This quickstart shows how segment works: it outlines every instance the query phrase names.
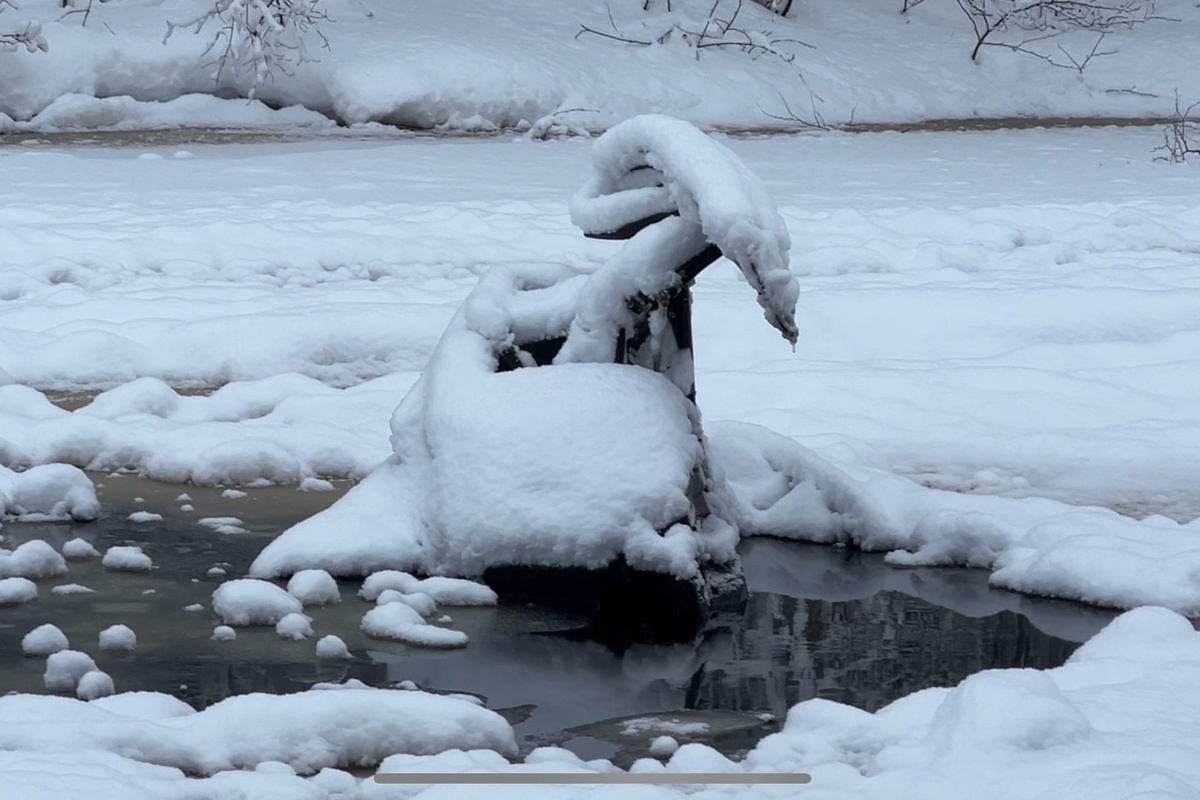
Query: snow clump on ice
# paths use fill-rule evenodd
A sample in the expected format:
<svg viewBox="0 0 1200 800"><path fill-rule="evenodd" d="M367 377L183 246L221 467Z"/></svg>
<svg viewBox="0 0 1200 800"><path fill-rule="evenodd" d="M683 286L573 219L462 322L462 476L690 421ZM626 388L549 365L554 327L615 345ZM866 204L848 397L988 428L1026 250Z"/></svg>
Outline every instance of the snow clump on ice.
<svg viewBox="0 0 1200 800"><path fill-rule="evenodd" d="M87 673L98 668L93 659L85 653L67 649L50 654L47 659L44 675L44 683L47 690L54 692L62 692L75 691L80 679Z"/></svg>
<svg viewBox="0 0 1200 800"><path fill-rule="evenodd" d="M212 639L216 641L233 641L238 637L235 629L226 625L218 625L213 630Z"/></svg>
<svg viewBox="0 0 1200 800"><path fill-rule="evenodd" d="M34 539L22 544L12 551L0 550L0 577L23 577L33 579L61 576L67 572L67 566L64 557L44 540Z"/></svg>
<svg viewBox="0 0 1200 800"><path fill-rule="evenodd" d="M463 579L437 576L420 579L409 573L397 570L382 570L368 575L358 593L365 600L376 601L384 590L392 590L408 595L420 593L428 594L437 604L452 606L492 606L499 601L495 592L484 584Z"/></svg>
<svg viewBox="0 0 1200 800"><path fill-rule="evenodd" d="M275 584L258 579L235 579L221 584L212 594L212 608L225 624L237 626L260 625L274 625L289 614L302 612L303 607L300 601Z"/></svg>
<svg viewBox="0 0 1200 800"><path fill-rule="evenodd" d="M107 673L99 670L92 670L85 673L79 680L76 689L76 696L81 700L89 701L113 695L115 691L113 680Z"/></svg>
<svg viewBox="0 0 1200 800"><path fill-rule="evenodd" d="M37 599L38 595L37 586L31 580L22 577L0 578L0 605L15 605L30 602Z"/></svg>
<svg viewBox="0 0 1200 800"><path fill-rule="evenodd" d="M468 636L460 631L455 631L428 624L417 610L402 602L394 602L375 607L366 613L361 620L361 628L364 633L374 638L397 640L414 646L436 648L451 648L467 646Z"/></svg>
<svg viewBox="0 0 1200 800"><path fill-rule="evenodd" d="M321 637L316 644L316 656L321 659L333 660L350 658L350 654L346 645L340 637L331 634Z"/></svg>
<svg viewBox="0 0 1200 800"><path fill-rule="evenodd" d="M101 631L99 635L99 646L101 650L118 651L130 651L136 649L137 639L134 631L124 624L115 624Z"/></svg>
<svg viewBox="0 0 1200 800"><path fill-rule="evenodd" d="M34 628L22 638L22 651L27 656L46 656L60 651L69 649L69 642L67 636L55 625L47 623Z"/></svg>
<svg viewBox="0 0 1200 800"><path fill-rule="evenodd" d="M76 537L66 542L61 549L62 554L66 559L79 560L99 557L100 553L93 545L83 538Z"/></svg>
<svg viewBox="0 0 1200 800"><path fill-rule="evenodd" d="M16 472L0 465L0 512L23 518L40 519L90 521L98 517L100 505L92 481L81 469L67 464L51 463L32 467L22 472Z"/></svg>
<svg viewBox="0 0 1200 800"><path fill-rule="evenodd" d="M428 594L421 592L408 594L392 589L385 589L376 599L376 605L383 605L398 602L404 603L412 608L424 617L430 617L437 611L436 603Z"/></svg>
<svg viewBox="0 0 1200 800"><path fill-rule="evenodd" d="M106 569L116 571L141 572L149 572L153 567L152 559L137 546L112 546L105 552L101 564Z"/></svg>
<svg viewBox="0 0 1200 800"><path fill-rule="evenodd" d="M287 586L287 592L295 597L305 606L321 606L339 603L341 598L336 580L326 570L314 569L297 571L289 580Z"/></svg>
<svg viewBox="0 0 1200 800"><path fill-rule="evenodd" d="M163 521L163 515L146 511L137 511L128 515L128 521L136 523L145 523Z"/></svg>
<svg viewBox="0 0 1200 800"><path fill-rule="evenodd" d="M282 617L275 626L276 633L283 639L295 641L307 638L313 634L313 628L309 617L301 613L293 612Z"/></svg>

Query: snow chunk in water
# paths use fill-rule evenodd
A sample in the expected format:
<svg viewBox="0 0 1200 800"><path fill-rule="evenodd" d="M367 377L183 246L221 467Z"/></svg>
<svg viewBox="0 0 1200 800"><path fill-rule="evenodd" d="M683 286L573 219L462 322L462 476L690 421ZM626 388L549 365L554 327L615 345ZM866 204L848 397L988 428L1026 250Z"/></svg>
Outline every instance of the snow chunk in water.
<svg viewBox="0 0 1200 800"><path fill-rule="evenodd" d="M212 594L212 608L225 623L236 626L259 625L274 625L289 614L302 612L302 603L280 587L267 581L252 579L236 579L221 584Z"/></svg>
<svg viewBox="0 0 1200 800"><path fill-rule="evenodd" d="M104 568L115 571L148 572L153 568L153 563L150 557L144 553L139 546L112 546L105 553L101 563Z"/></svg>
<svg viewBox="0 0 1200 800"><path fill-rule="evenodd" d="M404 603L412 608L424 617L432 616L437 610L436 602L428 595L422 592L408 594L392 589L387 589L380 593L376 601L377 606L397 602Z"/></svg>
<svg viewBox="0 0 1200 800"><path fill-rule="evenodd" d="M97 517L100 505L91 479L79 468L66 464L55 463L36 466L22 472L15 472L0 465L0 501L4 503L3 512L25 518L90 521Z"/></svg>
<svg viewBox="0 0 1200 800"><path fill-rule="evenodd" d="M95 590L80 584L74 583L55 586L51 589L53 594L66 595L84 594L95 593Z"/></svg>
<svg viewBox="0 0 1200 800"><path fill-rule="evenodd" d="M91 543L82 538L77 537L68 541L62 546L61 551L63 556L68 559L78 560L99 557L100 553Z"/></svg>
<svg viewBox="0 0 1200 800"><path fill-rule="evenodd" d="M237 634L235 629L226 625L220 625L215 627L211 638L216 641L231 641L237 639Z"/></svg>
<svg viewBox="0 0 1200 800"><path fill-rule="evenodd" d="M128 515L128 520L135 523L144 523L162 521L164 517L160 514L146 511L136 511Z"/></svg>
<svg viewBox="0 0 1200 800"><path fill-rule="evenodd" d="M89 701L113 695L115 691L113 680L107 673L99 670L91 670L83 675L79 680L76 689L76 696L81 700Z"/></svg>
<svg viewBox="0 0 1200 800"><path fill-rule="evenodd" d="M335 660L340 659L347 659L351 657L347 647L343 640L338 636L330 634L322 637L316 642L316 656L321 659Z"/></svg>
<svg viewBox="0 0 1200 800"><path fill-rule="evenodd" d="M378 606L365 614L361 621L361 629L370 637L397 640L414 646L436 648L450 648L467 646L468 638L465 633L442 628L426 623L421 614L405 603L396 602Z"/></svg>
<svg viewBox="0 0 1200 800"><path fill-rule="evenodd" d="M130 651L136 649L137 641L134 631L124 624L115 624L101 631L99 635L99 646L101 650L124 651Z"/></svg>
<svg viewBox="0 0 1200 800"><path fill-rule="evenodd" d="M75 691L79 681L86 673L98 669L92 658L85 653L73 650L61 650L48 656L44 676L44 683L47 690L54 692L62 692Z"/></svg>
<svg viewBox="0 0 1200 800"><path fill-rule="evenodd" d="M282 617L275 626L276 633L283 639L297 641L307 638L313 634L313 628L311 622L311 618L301 613L293 612Z"/></svg>
<svg viewBox="0 0 1200 800"><path fill-rule="evenodd" d="M305 606L321 606L339 603L341 598L336 580L327 571L316 569L298 571L289 579L287 586L287 592L297 598Z"/></svg>
<svg viewBox="0 0 1200 800"><path fill-rule="evenodd" d="M24 577L0 578L0 605L15 605L30 602L37 599L38 595L37 585Z"/></svg>
<svg viewBox="0 0 1200 800"><path fill-rule="evenodd" d="M49 655L69 648L69 641L65 634L55 625L46 623L32 630L22 638L22 651L27 656L40 656Z"/></svg>
<svg viewBox="0 0 1200 800"><path fill-rule="evenodd" d="M496 593L484 584L464 579L436 576L420 579L409 573L397 570L383 570L371 574L366 577L358 593L365 600L376 601L385 590L392 590L408 595L422 593L430 596L436 604L452 606L493 606L499 601Z"/></svg>
<svg viewBox="0 0 1200 800"><path fill-rule="evenodd" d="M60 576L67 572L67 566L64 557L49 544L39 538L23 543L11 552L0 550L0 577L24 577L34 579Z"/></svg>

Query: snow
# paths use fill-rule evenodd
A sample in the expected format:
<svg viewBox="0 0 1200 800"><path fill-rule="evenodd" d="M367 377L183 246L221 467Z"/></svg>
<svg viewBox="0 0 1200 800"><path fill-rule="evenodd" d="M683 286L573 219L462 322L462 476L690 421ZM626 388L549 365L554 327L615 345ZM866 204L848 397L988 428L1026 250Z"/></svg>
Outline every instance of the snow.
<svg viewBox="0 0 1200 800"><path fill-rule="evenodd" d="M274 625L288 615L302 612L302 603L276 584L256 579L235 579L223 583L212 593L212 609L227 624L236 626L259 625Z"/></svg>
<svg viewBox="0 0 1200 800"><path fill-rule="evenodd" d="M63 544L61 551L64 557L68 559L76 559L80 560L84 559L100 557L100 552L88 541L80 537L76 537Z"/></svg>
<svg viewBox="0 0 1200 800"><path fill-rule="evenodd" d="M128 651L134 650L137 645L137 639L134 631L125 625L115 624L101 631L99 635L99 646L101 650Z"/></svg>
<svg viewBox="0 0 1200 800"><path fill-rule="evenodd" d="M292 612L285 615L276 623L275 630L279 637L286 640L297 641L313 636L313 630L311 618L301 613Z"/></svg>
<svg viewBox="0 0 1200 800"><path fill-rule="evenodd" d="M91 670L81 677L76 688L76 696L81 700L89 701L109 696L116 692L112 678L105 672L98 670Z"/></svg>
<svg viewBox="0 0 1200 800"><path fill-rule="evenodd" d="M12 551L0 550L0 577L21 577L36 579L61 576L67 572L67 566L64 557L45 541L37 539L22 543Z"/></svg>
<svg viewBox="0 0 1200 800"><path fill-rule="evenodd" d="M44 676L44 683L47 690L53 692L75 692L81 678L86 674L97 669L95 662L86 653L67 649L50 654L47 658Z"/></svg>
<svg viewBox="0 0 1200 800"><path fill-rule="evenodd" d="M351 656L345 643L341 638L333 634L329 634L320 638L316 644L316 655L319 659L334 660L351 658Z"/></svg>
<svg viewBox="0 0 1200 800"><path fill-rule="evenodd" d="M163 515L145 511L132 512L128 517L129 521L136 523L158 522L163 520Z"/></svg>
<svg viewBox="0 0 1200 800"><path fill-rule="evenodd" d="M25 519L79 520L83 521L95 519L100 510L95 488L89 477L76 467L58 463L42 463L19 472L0 465L0 498L3 502L3 513ZM0 385L0 392L10 388ZM0 442L7 450L8 442Z"/></svg>
<svg viewBox="0 0 1200 800"><path fill-rule="evenodd" d="M235 629L226 625L220 625L215 627L211 638L216 641L233 641L238 637Z"/></svg>
<svg viewBox="0 0 1200 800"><path fill-rule="evenodd" d="M423 592L408 594L392 589L386 589L380 592L376 600L377 606L395 602L404 603L419 613L423 617L430 617L436 612L437 606L433 598Z"/></svg>
<svg viewBox="0 0 1200 800"><path fill-rule="evenodd" d="M0 605L13 605L26 603L37 599L38 595L37 585L29 579L21 577L0 578Z"/></svg>
<svg viewBox="0 0 1200 800"><path fill-rule="evenodd" d="M341 597L336 580L326 570L300 570L290 578L287 585L287 592L298 599L304 606L321 606L340 603Z"/></svg>
<svg viewBox="0 0 1200 800"><path fill-rule="evenodd" d="M51 590L53 594L67 595L84 594L94 593L95 590L80 584L73 583L54 586Z"/></svg>
<svg viewBox="0 0 1200 800"><path fill-rule="evenodd" d="M246 531L242 526L242 519L230 516L224 516L222 517L205 517L197 520L198 524L209 528L216 533L229 535L233 535L245 533Z"/></svg>
<svg viewBox="0 0 1200 800"><path fill-rule="evenodd" d="M650 754L656 758L667 758L674 754L680 747L679 742L670 736L664 735L653 738L649 748Z"/></svg>
<svg viewBox="0 0 1200 800"><path fill-rule="evenodd" d="M465 633L428 624L417 610L402 602L394 602L377 606L366 613L361 620L361 629L367 635L375 638L396 640L416 647L447 648L463 647L467 645L469 639Z"/></svg>
<svg viewBox="0 0 1200 800"><path fill-rule="evenodd" d="M494 606L498 600L496 593L484 584L463 579L434 576L420 579L408 573L396 570L383 570L372 573L365 578L358 594L362 598L369 601L382 601L383 594L389 590L404 595L426 595L438 604L452 606Z"/></svg>
<svg viewBox="0 0 1200 800"><path fill-rule="evenodd" d="M151 558L143 552L139 546L125 545L123 546L113 546L107 549L101 561L102 566L106 569L117 571L147 572L153 569L153 563Z"/></svg>
<svg viewBox="0 0 1200 800"><path fill-rule="evenodd" d="M22 638L22 652L27 656L44 656L63 650L69 649L69 640L60 628L50 623L45 623L32 630Z"/></svg>

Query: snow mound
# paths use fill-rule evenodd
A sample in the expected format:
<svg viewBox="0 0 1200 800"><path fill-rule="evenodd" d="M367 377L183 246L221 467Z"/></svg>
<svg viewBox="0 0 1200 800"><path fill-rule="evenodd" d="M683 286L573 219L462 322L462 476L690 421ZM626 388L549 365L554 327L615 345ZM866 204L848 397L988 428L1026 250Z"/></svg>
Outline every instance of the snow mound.
<svg viewBox="0 0 1200 800"><path fill-rule="evenodd" d="M27 656L46 656L60 651L69 649L69 641L65 634L55 625L47 623L37 627L25 635L22 640L22 651Z"/></svg>
<svg viewBox="0 0 1200 800"><path fill-rule="evenodd" d="M361 628L369 637L396 640L412 646L434 648L453 648L467 646L468 638L464 632L451 630L426 623L420 613L405 603L395 602L375 607L366 613L361 620Z"/></svg>
<svg viewBox="0 0 1200 800"><path fill-rule="evenodd" d="M321 606L339 603L341 598L336 580L326 570L300 570L290 578L287 585L287 592L295 597L305 606Z"/></svg>
<svg viewBox="0 0 1200 800"><path fill-rule="evenodd" d="M338 636L330 634L322 637L317 641L315 652L318 659L334 660L347 659L351 657L347 647L343 640Z"/></svg>
<svg viewBox="0 0 1200 800"><path fill-rule="evenodd" d="M99 557L101 554L91 543L84 539L77 537L65 542L61 549L62 554L65 558L75 560L80 560Z"/></svg>
<svg viewBox="0 0 1200 800"><path fill-rule="evenodd" d="M115 571L147 572L153 569L152 559L137 546L111 546L104 554L101 563L104 568Z"/></svg>
<svg viewBox="0 0 1200 800"><path fill-rule="evenodd" d="M68 464L48 463L17 472L0 465L0 499L3 503L3 513L26 519L76 520L87 521L95 519L100 507L92 481L82 470Z"/></svg>
<svg viewBox="0 0 1200 800"><path fill-rule="evenodd" d="M96 591L81 584L73 583L54 586L51 590L53 594L65 595L88 594L93 593Z"/></svg>
<svg viewBox="0 0 1200 800"><path fill-rule="evenodd" d="M256 100L232 100L197 94L186 94L164 102L142 101L125 95L99 98L80 94L64 94L56 99L31 119L15 126L15 130L69 130L92 129L121 130L191 127L214 127L261 128L296 127L321 128L335 125L328 117L298 106L275 110Z"/></svg>
<svg viewBox="0 0 1200 800"><path fill-rule="evenodd" d="M215 627L211 638L216 641L233 641L238 637L235 629L226 625L221 625Z"/></svg>
<svg viewBox="0 0 1200 800"><path fill-rule="evenodd" d="M292 641L298 641L310 637L313 633L311 618L301 613L292 612L285 615L275 624L275 631L280 638Z"/></svg>
<svg viewBox="0 0 1200 800"><path fill-rule="evenodd" d="M437 611L437 605L430 595L421 592L409 594L392 589L386 589L380 593L376 600L376 605L383 605L396 602L403 603L417 611L422 617L430 617Z"/></svg>
<svg viewBox="0 0 1200 800"><path fill-rule="evenodd" d="M288 615L301 612L303 607L300 601L275 584L266 581L253 579L236 579L221 584L212 594L212 608L225 624L237 626L260 625L274 625Z"/></svg>
<svg viewBox="0 0 1200 800"><path fill-rule="evenodd" d="M451 606L493 606L499 601L496 593L486 585L464 579L436 576L420 579L408 573L397 570L383 570L367 575L359 592L359 596L368 601L377 601L383 592L390 590L405 594L426 594L437 604Z"/></svg>
<svg viewBox="0 0 1200 800"><path fill-rule="evenodd" d="M115 691L113 680L107 673L99 670L92 670L85 673L79 680L76 689L76 695L80 700L89 701L113 695Z"/></svg>
<svg viewBox="0 0 1200 800"><path fill-rule="evenodd" d="M61 576L67 572L67 566L63 556L43 540L34 539L23 543L11 552L0 550L0 578L9 577L21 577L36 579Z"/></svg>
<svg viewBox="0 0 1200 800"><path fill-rule="evenodd" d="M0 605L15 605L30 602L37 599L38 595L37 585L26 578L20 577L0 578Z"/></svg>
<svg viewBox="0 0 1200 800"><path fill-rule="evenodd" d="M128 519L130 522L139 523L158 522L163 520L163 515L146 511L137 511L129 514Z"/></svg>
<svg viewBox="0 0 1200 800"><path fill-rule="evenodd" d="M43 679L46 689L52 692L71 692L75 691L81 678L86 674L98 668L92 658L83 652L71 650L61 650L48 655Z"/></svg>
<svg viewBox="0 0 1200 800"><path fill-rule="evenodd" d="M110 651L131 651L137 648L137 639L133 630L124 624L115 624L101 631L99 635L99 646L101 650Z"/></svg>

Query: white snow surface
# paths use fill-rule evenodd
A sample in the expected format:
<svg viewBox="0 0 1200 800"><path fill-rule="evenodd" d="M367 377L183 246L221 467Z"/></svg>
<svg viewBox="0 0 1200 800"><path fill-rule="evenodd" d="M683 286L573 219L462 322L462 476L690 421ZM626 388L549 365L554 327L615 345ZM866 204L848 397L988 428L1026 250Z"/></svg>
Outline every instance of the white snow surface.
<svg viewBox="0 0 1200 800"><path fill-rule="evenodd" d="M59 627L49 623L45 623L35 628L25 635L22 640L22 651L27 656L46 656L59 651L69 649L69 640Z"/></svg>
<svg viewBox="0 0 1200 800"><path fill-rule="evenodd" d="M327 572L323 570L300 570L289 579L286 591L306 606L321 606L340 603L341 598L336 580Z"/></svg>
<svg viewBox="0 0 1200 800"><path fill-rule="evenodd" d="M43 463L17 472L0 464L0 501L2 514L30 520L39 519L65 520L70 519L85 521L95 519L99 512L99 505L94 486L90 478L78 468L67 464ZM6 453L9 443L0 438L0 453ZM8 387L0 387L1 392Z"/></svg>
<svg viewBox="0 0 1200 800"><path fill-rule="evenodd" d="M302 612L302 603L282 588L268 581L253 579L234 579L223 583L214 590L212 596L212 608L225 624L237 626L260 625L274 625L290 614Z"/></svg>
<svg viewBox="0 0 1200 800"><path fill-rule="evenodd" d="M137 647L137 637L133 630L124 624L115 624L101 631L99 635L99 646L101 650L131 651Z"/></svg>
<svg viewBox="0 0 1200 800"><path fill-rule="evenodd" d="M153 569L153 561L139 546L129 545L119 545L110 547L106 550L101 561L102 566L106 569L117 571L147 572Z"/></svg>
<svg viewBox="0 0 1200 800"><path fill-rule="evenodd" d="M9 577L0 579L0 605L16 605L31 602L37 599L38 595L37 585L32 581L23 577Z"/></svg>

